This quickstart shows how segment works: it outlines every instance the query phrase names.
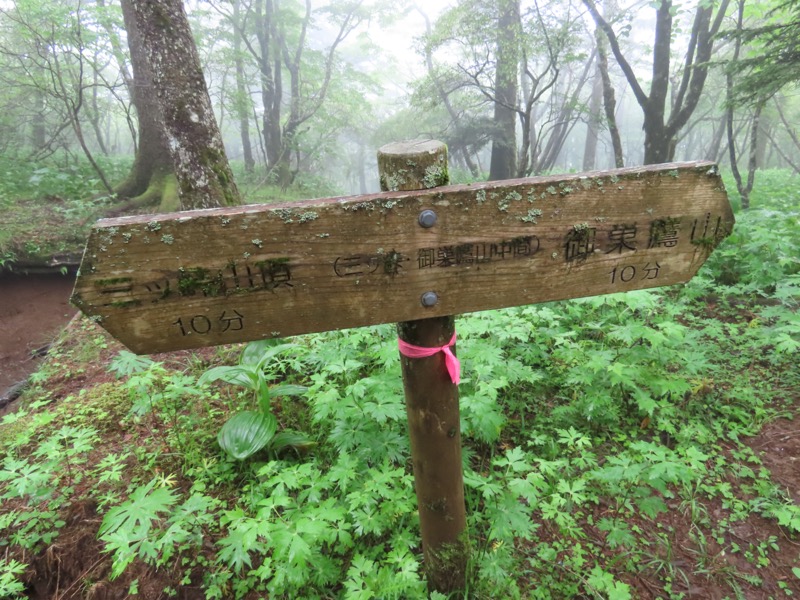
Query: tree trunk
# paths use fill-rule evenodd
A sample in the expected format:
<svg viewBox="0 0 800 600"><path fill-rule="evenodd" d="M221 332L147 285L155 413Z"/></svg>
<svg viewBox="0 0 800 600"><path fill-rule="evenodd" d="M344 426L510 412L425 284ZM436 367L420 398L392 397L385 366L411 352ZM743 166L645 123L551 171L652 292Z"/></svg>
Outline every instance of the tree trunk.
<svg viewBox="0 0 800 600"><path fill-rule="evenodd" d="M760 101L756 106L752 120L750 133L751 139L748 166L748 173L747 184L743 182L739 168L733 127L734 119L734 108L732 99L733 93L733 74L729 71L726 78L727 112L726 110L729 154L731 168L741 200L741 205L743 210L749 209L749 195L754 184L757 156L759 120L764 103ZM745 0L739 0L737 18L736 31L741 33L743 26ZM741 38L737 35L732 62L735 64L738 59L741 48Z"/></svg>
<svg viewBox="0 0 800 600"><path fill-rule="evenodd" d="M132 3L137 25L145 47L145 53L151 72L153 90L160 106L163 125L178 184L178 194L181 210L207 208L240 204L241 200L230 169L215 118L187 17L181 0L139 0Z"/></svg>
<svg viewBox="0 0 800 600"><path fill-rule="evenodd" d="M261 96L263 108L262 125L262 133L267 167L267 171L272 171L280 161L282 143L281 126L281 110L282 88L280 50L277 40L277 29L274 12L273 0L256 0L255 5L255 21L256 33L260 53L257 57L261 76Z"/></svg>
<svg viewBox="0 0 800 600"><path fill-rule="evenodd" d="M768 142L772 128L770 116L769 112L763 112L763 109L758 120L759 128L757 135L756 162L759 168L766 168L767 164L767 152Z"/></svg>
<svg viewBox="0 0 800 600"><path fill-rule="evenodd" d="M669 97L671 40L673 33L673 0L659 0L657 7L652 72L649 95L644 92L631 65L622 53L617 36L607 21L601 16L592 0L583 0L597 25L607 37L616 60L623 72L643 112L645 137L644 152L644 164L652 164L672 161L674 156L677 134L686 124L697 106L706 80L715 37L721 25L730 0L722 0L716 15L712 21L713 3L700 3L697 7L681 77L671 102L670 111L666 110Z"/></svg>
<svg viewBox="0 0 800 600"><path fill-rule="evenodd" d="M132 98L134 83L126 55L123 51L118 28L114 20L109 18L109 13L106 9L105 0L96 0L98 6L102 9L98 14L98 23L105 32L121 76L130 98ZM131 106L135 110L132 100L127 104L117 97L125 113L126 124L131 135L135 155L138 151L136 126L131 115L132 111ZM112 119L106 119L106 139L111 139L111 131ZM115 127L115 137L112 146L112 151L119 146L119 130ZM130 12L130 8L122 6L123 19L125 10Z"/></svg>
<svg viewBox="0 0 800 600"><path fill-rule="evenodd" d="M737 155L732 131L733 115L732 108L728 112L729 150L732 171L741 200L741 206L744 211L750 208L750 197L754 184L756 170L758 166L758 158L759 136L760 128L759 123L764 104L760 102L755 107L751 122L748 158L748 169L746 182L743 181L738 165Z"/></svg>
<svg viewBox="0 0 800 600"><path fill-rule="evenodd" d="M33 150L37 152L45 148L47 143L46 132L46 114L44 93L37 88L33 91L32 98L34 106L34 119L32 124L31 139Z"/></svg>
<svg viewBox="0 0 800 600"><path fill-rule="evenodd" d="M97 143L101 153L105 156L109 155L107 144L101 123L101 111L98 99L98 92L100 85L100 79L98 75L97 66L99 62L98 52L95 50L93 64L93 79L91 91L91 108L88 112L88 117L96 138Z"/></svg>
<svg viewBox="0 0 800 600"><path fill-rule="evenodd" d="M594 62L594 54L587 59L581 75L570 97L562 103L556 120L556 124L552 131L536 165L537 173L545 172L554 168L569 135L578 120L573 118L573 113L578 105L582 89L589 77L591 67ZM519 173L518 177L524 177L528 173ZM558 96L566 95L566 88L563 94L558 94Z"/></svg>
<svg viewBox="0 0 800 600"><path fill-rule="evenodd" d="M599 134L600 112L603 99L603 85L602 78L599 67L596 67L592 90L589 103L589 112L587 122L587 129L584 147L582 170L589 171L596 169L596 157Z"/></svg>
<svg viewBox="0 0 800 600"><path fill-rule="evenodd" d="M240 0L233 0L233 21L234 64L236 80L236 111L238 118L245 167L245 171L249 173L253 172L255 164L252 151L249 127L249 92L246 83L242 50L242 33L240 9Z"/></svg>
<svg viewBox="0 0 800 600"><path fill-rule="evenodd" d="M665 114L670 78L671 39L672 31L672 0L661 0L657 8L651 84L649 97L643 107L644 117L643 129L645 134L644 149L644 164L653 164L669 162L671 152L671 142L665 127Z"/></svg>
<svg viewBox="0 0 800 600"><path fill-rule="evenodd" d="M603 90L603 103L606 121L611 139L614 157L614 164L616 168L620 168L624 167L624 157L622 144L616 120L616 105L615 90L610 78L608 67L608 55L606 45L599 28L596 32L596 37L598 53L598 68L602 80Z"/></svg>
<svg viewBox="0 0 800 600"><path fill-rule="evenodd" d="M68 84L65 79L65 74L61 66L61 60L58 53L53 53L50 74L52 82L57 94L62 100L67 112L67 117L79 144L87 159L108 193L113 193L113 189L89 148L84 135L80 116L84 103L84 85L83 80L84 66L81 62L77 80L75 83L76 91L74 95L70 92ZM78 60L83 61L82 55ZM68 72L66 76L71 77Z"/></svg>
<svg viewBox="0 0 800 600"><path fill-rule="evenodd" d="M179 204L174 179L174 170L160 118L160 107L153 92L151 70L145 54L144 42L140 33L134 13L133 0L121 0L121 6L130 52L132 78L127 78L130 96L138 117L138 132L137 149L131 170L127 177L114 188L117 195L131 200L130 205L142 207L154 205L159 206L162 212L177 210Z"/></svg>
<svg viewBox="0 0 800 600"><path fill-rule="evenodd" d="M31 134L31 143L34 154L38 153L46 149L48 144L46 121L47 110L46 105L46 95L43 89L36 85L33 89L32 94L30 99L33 104L33 118ZM44 58L49 54L49 48L47 44L41 43L41 39L37 38L33 41L36 45L36 53Z"/></svg>
<svg viewBox="0 0 800 600"><path fill-rule="evenodd" d="M489 180L499 180L512 178L516 172L516 122L517 86L518 44L519 4L518 0L500 0L498 4L499 12L497 31L497 62L495 78L494 125Z"/></svg>
<svg viewBox="0 0 800 600"><path fill-rule="evenodd" d="M436 73L433 62L433 57L431 48L426 44L424 46L426 66L428 75L436 88L437 93L447 111L453 126L458 130L461 119L450 101L449 93L446 91ZM466 143L460 147L460 153L465 165L473 177L477 178L479 174L479 169L472 158L467 144ZM431 22L428 16L420 7L415 5L414 7L423 18L426 26L426 35L430 36L432 32ZM450 145L450 152L455 151Z"/></svg>
<svg viewBox="0 0 800 600"><path fill-rule="evenodd" d="M358 176L359 194L367 194L368 192L366 178L366 152L364 143L359 140L358 147L357 164Z"/></svg>
<svg viewBox="0 0 800 600"><path fill-rule="evenodd" d="M724 114L715 124L711 141L705 153L705 158L718 163L720 159L720 150L722 141L726 128L726 118Z"/></svg>
<svg viewBox="0 0 800 600"><path fill-rule="evenodd" d="M774 103L779 117L786 131L789 135L798 153L794 156L800 155L800 137L796 132L794 126L787 120L780 103L777 97L773 97ZM795 173L800 173L800 162L795 159L790 158L780 145L776 144L770 135L773 145L785 161L789 165L794 169ZM788 154L792 154L792 152L788 152Z"/></svg>

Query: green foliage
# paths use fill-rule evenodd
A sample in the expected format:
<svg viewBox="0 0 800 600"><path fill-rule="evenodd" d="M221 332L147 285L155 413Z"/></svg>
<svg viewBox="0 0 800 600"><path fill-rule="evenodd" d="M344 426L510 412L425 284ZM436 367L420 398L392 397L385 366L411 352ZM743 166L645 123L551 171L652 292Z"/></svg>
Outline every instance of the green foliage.
<svg viewBox="0 0 800 600"><path fill-rule="evenodd" d="M242 161L231 161L231 165L237 185L245 203L254 204L266 204L307 200L311 198L322 198L335 196L341 194L341 190L325 178L309 173L300 172L292 185L286 188L269 180L265 181L263 173L246 173Z"/></svg>
<svg viewBox="0 0 800 600"><path fill-rule="evenodd" d="M109 365L108 370L113 373L119 378L126 377L134 374L143 372L155 364L153 360L146 356L140 356L126 350L122 350L112 359Z"/></svg>
<svg viewBox="0 0 800 600"><path fill-rule="evenodd" d="M25 199L37 198L62 199L71 202L63 208L56 203L56 209L73 212L87 211L99 204L101 199L87 200L105 191L88 161L68 156L57 155L45 160L37 161L18 159L0 154L0 171L4 175L0 180L0 202L13 202ZM123 178L130 167L130 157L97 157L99 163L109 179L116 181Z"/></svg>
<svg viewBox="0 0 800 600"><path fill-rule="evenodd" d="M280 450L286 447L306 448L312 445L312 441L297 433L287 431L282 437L276 437L278 426L277 420L272 413L271 400L276 397L285 396L300 396L308 390L305 386L295 385L281 385L270 388L264 371L268 368L274 372L279 364L276 358L281 354L297 347L292 344L279 344L267 339L249 343L242 352L238 366L220 366L210 369L203 374L198 381L200 385L219 380L234 385L241 386L252 391L258 411L245 410L234 414L223 426L218 435L219 444L228 454L239 460L244 460L268 445L274 450Z"/></svg>
<svg viewBox="0 0 800 600"><path fill-rule="evenodd" d="M741 32L730 31L726 34L730 37L739 37L750 47L743 57L729 66L740 78L736 86L736 96L739 101L750 102L765 98L769 98L785 87L797 85L800 80L800 7L795 0L779 0L772 3L765 3L754 10L756 19L746 24Z"/></svg>
<svg viewBox="0 0 800 600"><path fill-rule="evenodd" d="M99 538L106 542L106 551L115 553L111 577L116 579L140 552L144 558L152 558L155 551L148 542L153 525L159 518L160 513L166 513L176 501L175 494L163 487L156 487L157 480L153 480L146 485L134 490L127 501L109 510L104 517L98 533Z"/></svg>
<svg viewBox="0 0 800 600"><path fill-rule="evenodd" d="M54 255L81 255L90 226L112 199L107 196L98 196L102 188L87 161L77 161L68 157L36 161L18 159L0 154L0 209L6 217L0 230L0 268L13 268L14 263L22 261L44 265L50 263ZM130 165L130 159L99 159L109 178L120 177Z"/></svg>
<svg viewBox="0 0 800 600"><path fill-rule="evenodd" d="M17 577L22 575L26 569L26 565L14 559L7 560L6 558L0 558L0 597L11 599L24 597L25 586Z"/></svg>
<svg viewBox="0 0 800 600"><path fill-rule="evenodd" d="M138 558L156 566L167 565L177 552L197 551L202 545L204 528L209 526L213 520L213 509L219 504L216 500L199 493L194 493L178 506L178 495L165 487L167 482L154 478L148 484L135 488L127 501L109 510L105 515L98 531L98 537L106 543L105 551L113 555L111 579L118 577L133 560Z"/></svg>
<svg viewBox="0 0 800 600"><path fill-rule="evenodd" d="M38 551L52 544L65 524L61 510L69 506L75 487L83 482L85 475L82 466L99 438L97 430L87 426L74 426L66 424L58 428L51 428L46 435L37 435L37 430L48 425L53 419L34 419L27 428L21 430L16 437L4 442L5 456L0 467L0 499L4 504L12 503L14 508L0 512L0 532L8 543L30 551ZM38 443L29 451L28 446L35 437Z"/></svg>
<svg viewBox="0 0 800 600"><path fill-rule="evenodd" d="M714 274L714 283L730 288L730 293L746 295L755 294L766 296L776 294L780 300L791 300L797 297L797 291L800 284L800 240L797 235L797 199L800 194L800 183L795 178L787 179L784 172L774 170L758 171L758 184L751 198L751 209L745 214L739 214L733 233L709 258L705 271ZM738 198L734 194L733 201L738 203Z"/></svg>
<svg viewBox="0 0 800 600"><path fill-rule="evenodd" d="M275 416L270 413L266 413L250 411L242 411L237 413L224 424L218 435L219 445L229 454L240 461L249 457L269 444L276 434L278 425Z"/></svg>
<svg viewBox="0 0 800 600"><path fill-rule="evenodd" d="M464 0L447 8L418 42L418 53L426 58L427 72L425 77L415 82L412 104L416 111L396 115L383 126L389 132L403 126L412 133L436 131L435 136L448 144L453 156L472 155L470 177L475 177L479 170L478 152L498 135L498 128L504 128L503 137L514 139L514 119L505 122L493 111L503 109L515 113L521 124L522 137L516 149L520 163L518 175L540 174L554 167L554 158L543 148L560 147L563 143L555 129L543 124L558 119L573 119L572 112L577 108L571 81L560 76L571 69L578 70L589 52L579 19L566 3L550 2L529 10L510 3Z"/></svg>

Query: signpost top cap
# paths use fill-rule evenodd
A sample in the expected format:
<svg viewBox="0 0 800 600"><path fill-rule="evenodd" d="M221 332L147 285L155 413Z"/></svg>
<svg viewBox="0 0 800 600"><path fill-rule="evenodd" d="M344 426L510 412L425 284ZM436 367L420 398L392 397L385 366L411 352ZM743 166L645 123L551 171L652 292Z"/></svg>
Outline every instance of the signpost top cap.
<svg viewBox="0 0 800 600"><path fill-rule="evenodd" d="M395 142L382 146L378 151L378 155L406 155L432 153L440 152L446 149L446 144L437 140L409 140L407 141Z"/></svg>
<svg viewBox="0 0 800 600"><path fill-rule="evenodd" d="M385 191L410 191L426 189L447 185L449 181L447 162L447 146L442 142L435 140L414 140L393 143L386 145L379 149L377 155L381 189Z"/></svg>

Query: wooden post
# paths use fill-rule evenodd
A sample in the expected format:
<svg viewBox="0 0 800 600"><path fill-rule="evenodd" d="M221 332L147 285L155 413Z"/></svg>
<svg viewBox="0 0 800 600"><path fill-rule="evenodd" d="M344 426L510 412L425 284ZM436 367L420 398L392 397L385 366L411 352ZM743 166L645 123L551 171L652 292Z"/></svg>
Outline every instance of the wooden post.
<svg viewBox="0 0 800 600"><path fill-rule="evenodd" d="M401 359L414 475L426 572L429 590L447 593L464 590L469 547L467 534L462 465L458 387L452 381L445 365L445 354L440 352L426 358L410 358L401 354ZM381 185L384 191L410 191L448 185L447 148L440 141L392 143L377 151ZM421 347L442 347L450 342L455 330L453 315L399 322L396 329L402 342ZM423 234L436 235L436 206L422 209L416 228ZM422 294L418 302L432 309L438 301L438 290L432 289Z"/></svg>

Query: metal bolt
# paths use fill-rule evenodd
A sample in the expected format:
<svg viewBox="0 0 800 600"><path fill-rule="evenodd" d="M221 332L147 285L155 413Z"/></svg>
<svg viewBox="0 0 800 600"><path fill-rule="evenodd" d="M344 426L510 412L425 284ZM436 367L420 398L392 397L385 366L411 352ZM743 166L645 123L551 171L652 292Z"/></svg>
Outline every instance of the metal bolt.
<svg viewBox="0 0 800 600"><path fill-rule="evenodd" d="M438 216L433 210L427 209L422 211L419 215L418 221L421 226L425 228L430 228L436 224Z"/></svg>
<svg viewBox="0 0 800 600"><path fill-rule="evenodd" d="M438 294L433 291L429 291L422 294L421 299L421 304L426 307L431 307L438 303Z"/></svg>

